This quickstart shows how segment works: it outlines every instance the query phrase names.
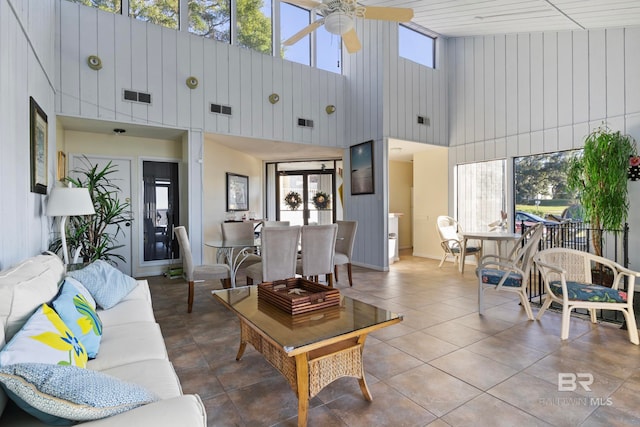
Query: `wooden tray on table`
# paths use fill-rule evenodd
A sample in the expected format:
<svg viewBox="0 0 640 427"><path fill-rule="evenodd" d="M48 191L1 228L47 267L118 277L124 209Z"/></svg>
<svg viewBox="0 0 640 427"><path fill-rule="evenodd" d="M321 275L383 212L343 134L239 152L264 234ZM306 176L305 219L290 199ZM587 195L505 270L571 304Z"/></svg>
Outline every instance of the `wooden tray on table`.
<svg viewBox="0 0 640 427"><path fill-rule="evenodd" d="M300 278L291 278L286 280L270 282L265 282L258 285L258 300L267 302L292 315L306 313L320 309L340 305L340 295L339 290Z"/></svg>

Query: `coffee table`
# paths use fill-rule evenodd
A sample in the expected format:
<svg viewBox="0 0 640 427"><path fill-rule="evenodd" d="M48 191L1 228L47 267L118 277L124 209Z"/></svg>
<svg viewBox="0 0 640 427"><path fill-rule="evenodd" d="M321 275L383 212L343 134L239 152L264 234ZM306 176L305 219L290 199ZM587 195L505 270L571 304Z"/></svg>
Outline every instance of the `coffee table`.
<svg viewBox="0 0 640 427"><path fill-rule="evenodd" d="M343 295L339 306L325 308L305 314L292 316L258 297L257 285L213 292L214 297L239 317L241 330L241 340L236 360L240 360L248 343L264 356L287 380L298 397L298 426L306 426L309 401L327 385L339 378L348 376L357 378L364 398L371 402L372 397L366 383L362 355L366 337L371 332L401 322L403 316Z"/></svg>

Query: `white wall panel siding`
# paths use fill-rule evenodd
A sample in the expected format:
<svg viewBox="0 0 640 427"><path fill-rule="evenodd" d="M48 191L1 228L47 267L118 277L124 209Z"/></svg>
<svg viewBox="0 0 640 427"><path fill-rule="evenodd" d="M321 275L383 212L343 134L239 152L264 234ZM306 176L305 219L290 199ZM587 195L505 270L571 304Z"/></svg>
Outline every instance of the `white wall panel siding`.
<svg viewBox="0 0 640 427"><path fill-rule="evenodd" d="M162 93L163 86L162 77L162 73L158 72L153 72L153 70L160 70L162 67L162 27L154 25L148 25L146 33L146 42L147 48L146 52L147 78L147 90L153 95ZM161 124L163 117L163 103L161 97L157 100L153 100L152 104L147 107L147 118L149 123L156 125Z"/></svg>
<svg viewBox="0 0 640 427"><path fill-rule="evenodd" d="M33 97L48 116L48 173L49 187L55 184L56 148L55 88L57 72L54 67L61 64L54 59L56 19L60 18L53 0L28 1L22 0L5 0L0 2L0 97L0 148L2 152L0 159L0 184L2 199L0 206L0 218L6 226L0 236L0 270L5 269L28 257L47 249L52 225L52 220L44 215L44 204L46 196L30 192L29 97Z"/></svg>
<svg viewBox="0 0 640 427"><path fill-rule="evenodd" d="M171 30L167 28L162 28L162 53L161 58L162 64L161 68L162 90L162 96L156 99L156 104L161 104L162 108L162 124L169 126L177 126L177 88L176 81L178 80L177 71L177 32Z"/></svg>
<svg viewBox="0 0 640 427"><path fill-rule="evenodd" d="M527 132L531 130L531 80L530 53L530 34L519 34L517 37L517 82L517 115L518 119L517 126L517 132Z"/></svg>
<svg viewBox="0 0 640 427"><path fill-rule="evenodd" d="M483 38L483 44L484 50L479 54L484 58L483 65L483 87L484 105L481 107L484 112L484 139L491 139L495 138L495 99L496 95L495 64L495 41L493 36L488 36Z"/></svg>
<svg viewBox="0 0 640 427"><path fill-rule="evenodd" d="M505 138L507 126L506 123L506 101L507 97L506 76L506 38L503 36L494 36L494 42L495 48L494 52L495 58L495 111L494 115L495 125L495 138ZM453 106L449 108L453 111Z"/></svg>
<svg viewBox="0 0 640 427"><path fill-rule="evenodd" d="M188 128L191 123L191 107L190 90L185 84L186 77L190 76L191 67L190 63L191 57L191 35L183 32L177 32L177 54L176 61L177 59L176 81L172 84L176 85L177 127ZM133 20L129 20L133 25L138 23ZM162 94L157 95L162 97Z"/></svg>
<svg viewBox="0 0 640 427"><path fill-rule="evenodd" d="M60 58L60 85L59 89L60 93L60 104L62 109L71 115L76 115L80 114L80 108L79 101L80 97L79 78L79 72L80 48L79 39L80 35L79 16L80 14L78 6L66 1L60 2L61 8L60 31L60 44L64 49L59 56Z"/></svg>
<svg viewBox="0 0 640 427"><path fill-rule="evenodd" d="M573 121L573 32L562 32L557 34L558 46L558 52L557 56L558 60L558 126L563 126L570 125ZM547 88L547 82L545 82L545 88Z"/></svg>
<svg viewBox="0 0 640 427"><path fill-rule="evenodd" d="M79 64L79 87L83 87L83 93L79 95L80 105L80 114L88 116L98 116L98 73L87 66L81 66L84 64ZM79 8L79 34L89 34L96 33L97 27L97 10L92 8ZM80 37L79 53L80 57L86 58L91 55L97 55L98 38L94 37Z"/></svg>
<svg viewBox="0 0 640 427"><path fill-rule="evenodd" d="M625 29L624 46L625 53L624 58L624 66L625 74L624 78L625 86L625 113L630 114L640 112L640 78L638 78L638 70L640 70L640 55L637 53L640 52L640 27Z"/></svg>
<svg viewBox="0 0 640 427"><path fill-rule="evenodd" d="M204 69L204 38L195 36L189 36L190 48L189 68L182 78L178 80L178 88L183 90L188 94L189 98L190 123L189 125L191 129L204 129L204 116L208 109L205 104L204 93L204 88L200 85L203 81ZM196 89L190 89L186 84L186 79L191 76L198 78L199 84Z"/></svg>
<svg viewBox="0 0 640 427"><path fill-rule="evenodd" d="M505 71L506 93L506 135L512 135L517 133L518 119L518 40L516 35L507 35L505 42Z"/></svg>
<svg viewBox="0 0 640 427"><path fill-rule="evenodd" d="M120 121L132 122L132 103L123 99L123 89L137 90L132 86L131 41L131 24L133 21L126 17L116 16L115 23L115 32L114 43L116 47L115 52L115 61L113 65L115 72L116 108L116 119ZM70 40L62 44L61 49L61 56L67 56L68 47L72 48L79 42ZM68 31L64 27L60 29L63 35ZM104 13L99 13L99 19L104 19ZM61 113L68 114L69 112L63 108ZM77 58L75 62L81 62L82 58ZM68 61L73 62L73 58L70 57ZM103 64L103 67L111 65L109 64ZM66 2L61 0L61 4ZM88 35L82 35L83 38Z"/></svg>
<svg viewBox="0 0 640 427"><path fill-rule="evenodd" d="M589 80L590 76L589 59L589 49L588 45L589 39L589 33L585 31L580 32L573 32L573 49L572 53L573 61L573 73L572 77L573 89L573 118L572 123L577 123L589 121Z"/></svg>
<svg viewBox="0 0 640 427"><path fill-rule="evenodd" d="M149 92L147 81L149 70L147 64L147 29L151 24L143 25L131 25L131 38L130 42L131 48L131 89L143 92ZM136 122L148 123L148 105L139 103L131 103L132 116L131 120ZM152 104L155 102L154 95L152 92L151 97Z"/></svg>
<svg viewBox="0 0 640 427"><path fill-rule="evenodd" d="M544 75L543 68L544 59L543 52L543 37L542 33L533 33L530 38L530 75L531 79L529 92L531 100L530 105L530 125L532 131L541 131L544 127L544 83L543 79Z"/></svg>
<svg viewBox="0 0 640 427"><path fill-rule="evenodd" d="M606 116L620 116L624 114L625 104L624 102L625 98L625 67L620 65L625 63L624 40L624 29L612 29L606 31L606 46L604 47L606 54L606 58L605 62L606 68ZM640 80L638 77L639 73L636 73L636 80ZM636 51L636 57L640 51Z"/></svg>
<svg viewBox="0 0 640 427"><path fill-rule="evenodd" d="M474 103L473 107L474 111L474 130L475 140L480 141L485 140L485 84L485 69L484 64L486 59L484 55L485 49L484 38L475 38L473 46L474 66L473 68L475 72L473 77Z"/></svg>
<svg viewBox="0 0 640 427"><path fill-rule="evenodd" d="M542 113L543 118L542 129L546 129L558 126L558 90L558 76L559 72L558 59L558 38L556 33L543 33L542 58L542 94L543 98Z"/></svg>
<svg viewBox="0 0 640 427"><path fill-rule="evenodd" d="M98 110L98 118L109 120L115 119L116 101L121 94L119 90L115 88L115 68L112 66L103 66L102 69L95 73L98 80L97 90L98 98L96 102ZM104 64L114 64L115 60L115 15L104 16L105 19L96 19L97 25L97 50L94 54L98 55ZM62 109L58 108L59 112Z"/></svg>
<svg viewBox="0 0 640 427"><path fill-rule="evenodd" d="M589 43L588 53L589 67L588 71L589 81L589 120L601 120L606 117L607 97L606 91L607 87L606 72L607 52L606 48L605 29L600 30L590 30L588 39Z"/></svg>

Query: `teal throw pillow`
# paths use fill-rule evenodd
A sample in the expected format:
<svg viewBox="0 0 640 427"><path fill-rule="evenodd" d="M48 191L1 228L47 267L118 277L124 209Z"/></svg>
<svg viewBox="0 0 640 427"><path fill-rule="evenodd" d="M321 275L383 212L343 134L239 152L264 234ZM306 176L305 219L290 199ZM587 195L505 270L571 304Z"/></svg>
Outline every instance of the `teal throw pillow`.
<svg viewBox="0 0 640 427"><path fill-rule="evenodd" d="M137 285L136 280L120 271L105 261L101 260L97 260L82 269L69 272L68 275L79 281L91 294L95 300L98 306L104 309L108 309L116 305L130 293Z"/></svg>
<svg viewBox="0 0 640 427"><path fill-rule="evenodd" d="M127 382L100 372L75 367L35 363L13 364L0 369L0 382L10 398L22 409L46 423L56 425L69 425L84 421L95 420L115 415L158 400L154 394L139 385Z"/></svg>
<svg viewBox="0 0 640 427"><path fill-rule="evenodd" d="M52 303L55 310L64 322L85 347L89 358L95 358L98 352L102 335L102 323L90 301L87 300L87 297L73 284L78 282L71 278L66 278L58 295Z"/></svg>

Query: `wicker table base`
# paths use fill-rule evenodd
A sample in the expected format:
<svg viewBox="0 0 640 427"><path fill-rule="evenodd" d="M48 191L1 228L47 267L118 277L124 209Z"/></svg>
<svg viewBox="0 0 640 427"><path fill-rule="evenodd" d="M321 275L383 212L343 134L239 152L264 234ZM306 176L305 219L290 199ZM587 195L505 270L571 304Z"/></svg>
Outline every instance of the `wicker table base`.
<svg viewBox="0 0 640 427"><path fill-rule="evenodd" d="M299 402L298 415L298 426L306 426L309 400L316 395L327 385L339 378L347 376L357 378L365 400L371 401L372 397L366 383L362 359L362 353L367 334L341 341L329 343L325 346L306 352L290 356L252 325L245 320L239 315L241 330L241 341L236 360L240 360L248 343L264 356L266 360L282 374L296 393Z"/></svg>

